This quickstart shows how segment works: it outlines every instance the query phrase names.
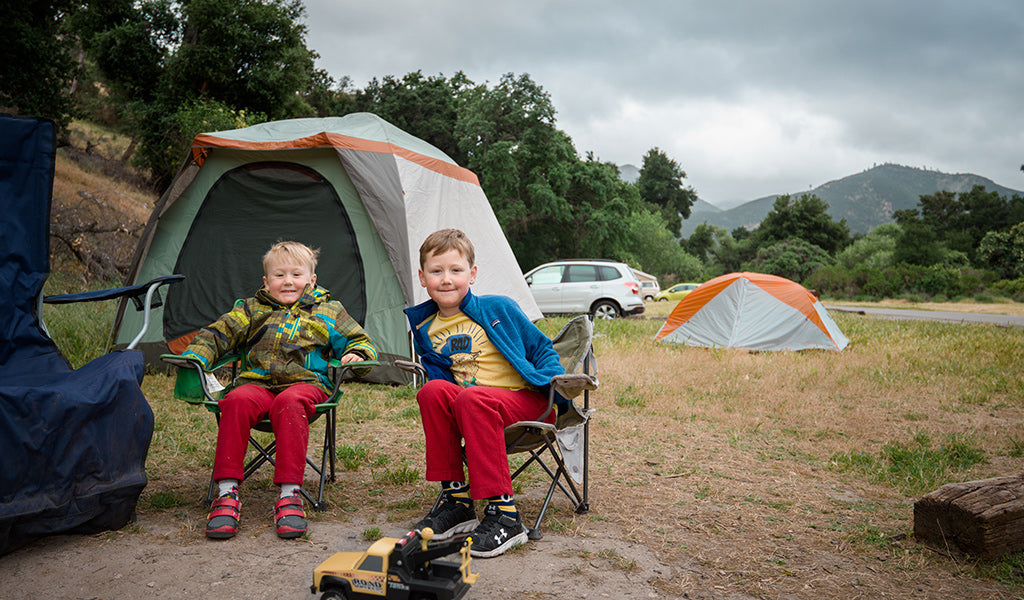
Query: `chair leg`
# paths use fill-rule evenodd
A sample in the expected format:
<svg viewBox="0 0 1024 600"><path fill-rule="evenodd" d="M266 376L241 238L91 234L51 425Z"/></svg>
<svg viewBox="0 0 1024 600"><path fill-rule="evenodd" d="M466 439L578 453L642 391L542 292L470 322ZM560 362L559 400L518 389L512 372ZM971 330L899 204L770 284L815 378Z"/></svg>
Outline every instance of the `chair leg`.
<svg viewBox="0 0 1024 600"><path fill-rule="evenodd" d="M319 488L317 502L311 502L315 511L323 511L328 507L324 499L326 484L329 479L332 483L336 481L335 468L335 410L329 410L326 415L325 432L320 465L318 466L307 457L307 462L319 476Z"/></svg>
<svg viewBox="0 0 1024 600"><path fill-rule="evenodd" d="M257 451L257 455L244 467L244 479L247 479L254 474L259 467L266 463L275 464L274 458L274 454L276 450L276 440L272 441L265 448L251 436L248 443Z"/></svg>
<svg viewBox="0 0 1024 600"><path fill-rule="evenodd" d="M254 438L250 436L249 443L258 453L243 469L243 479L247 479L261 466L267 462L274 464L273 456L276 446L275 441L265 447L258 443ZM211 504L216 494L217 485L211 470L210 482L206 499L206 504Z"/></svg>
<svg viewBox="0 0 1024 600"><path fill-rule="evenodd" d="M215 493L216 487L217 487L212 470L211 469L210 484L209 482L208 493L206 499L206 504L211 505L213 501Z"/></svg>
<svg viewBox="0 0 1024 600"><path fill-rule="evenodd" d="M530 451L530 457L515 472L512 476L513 480L532 463L536 463L544 470L551 480L540 511L536 518L533 528L528 529L528 537L532 540L537 540L543 537L540 526L551 502L556 488L560 489L572 503L576 513L583 514L589 511L589 503L586 496L587 482L587 464L584 465L583 493L582 494L570 476L564 461L553 446L554 442L546 439L540 449ZM542 455L546 450L557 466L554 470L545 462Z"/></svg>
<svg viewBox="0 0 1024 600"><path fill-rule="evenodd" d="M309 504L317 511L326 510L327 504L324 499L327 480L336 482L336 460L335 456L336 434L336 412L332 409L326 412L325 434L320 465L313 462L307 455L306 462L319 477L318 496L315 498L300 485L299 491ZM248 479L265 463L275 464L276 439L272 441L266 446L261 445L254 437L250 436L249 445L258 453L245 466L243 470L243 479ZM207 504L212 503L216 489L216 482L211 471L210 483L206 500Z"/></svg>
<svg viewBox="0 0 1024 600"><path fill-rule="evenodd" d="M330 466L330 483L336 482L336 413L334 409L331 409L326 416L327 418L325 438L329 439L329 443L325 445L325 455L329 449Z"/></svg>

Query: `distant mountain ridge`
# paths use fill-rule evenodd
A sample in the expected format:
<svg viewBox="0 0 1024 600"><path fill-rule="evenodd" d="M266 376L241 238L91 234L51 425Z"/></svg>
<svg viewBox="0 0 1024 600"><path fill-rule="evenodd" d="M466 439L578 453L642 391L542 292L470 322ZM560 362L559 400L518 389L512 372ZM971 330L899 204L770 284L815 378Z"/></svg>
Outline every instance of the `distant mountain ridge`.
<svg viewBox="0 0 1024 600"><path fill-rule="evenodd" d="M989 179L973 174L949 174L893 164L883 164L854 175L828 182L814 189L790 193L794 199L804 194L815 194L829 205L829 213L835 220L846 219L852 233L866 233L875 226L893 221L892 215L896 210L917 208L919 197L943 190L958 193L970 191L975 185L983 185L987 191L995 191L1002 196L1010 197L1015 194L1024 196L1024 192L999 185ZM700 222L720 226L730 231L738 227L755 228L772 209L778 194L757 199L724 211L700 199L693 205L690 218L684 221L680 233L682 237L689 237Z"/></svg>
<svg viewBox="0 0 1024 600"><path fill-rule="evenodd" d="M631 164L627 164L618 166L619 177L624 181L631 183L635 183L639 180L640 169ZM698 198L691 208L691 212L695 211L699 211L703 213L710 213L721 212L721 209L712 204Z"/></svg>

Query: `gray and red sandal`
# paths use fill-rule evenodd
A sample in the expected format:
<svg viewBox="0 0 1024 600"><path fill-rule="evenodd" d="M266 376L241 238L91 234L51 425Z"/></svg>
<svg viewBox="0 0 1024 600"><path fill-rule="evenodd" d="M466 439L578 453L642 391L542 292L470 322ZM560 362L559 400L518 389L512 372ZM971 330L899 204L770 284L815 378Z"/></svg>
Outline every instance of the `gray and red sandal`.
<svg viewBox="0 0 1024 600"><path fill-rule="evenodd" d="M308 526L303 508L302 497L297 493L281 499L275 504L275 521L278 537L285 539L298 538L307 532Z"/></svg>
<svg viewBox="0 0 1024 600"><path fill-rule="evenodd" d="M214 539L228 539L234 537L238 531L240 516L240 501L237 494L230 493L216 499L212 504L206 527L206 537Z"/></svg>

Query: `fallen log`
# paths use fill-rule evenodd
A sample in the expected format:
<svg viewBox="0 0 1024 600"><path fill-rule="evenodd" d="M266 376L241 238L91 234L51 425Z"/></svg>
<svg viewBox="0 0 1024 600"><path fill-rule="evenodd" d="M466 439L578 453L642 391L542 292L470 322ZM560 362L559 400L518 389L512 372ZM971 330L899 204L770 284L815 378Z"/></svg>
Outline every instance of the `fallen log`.
<svg viewBox="0 0 1024 600"><path fill-rule="evenodd" d="M946 547L955 546L963 552L983 559L994 559L1006 553L1024 550L1024 474L968 482L948 484L924 496L914 504L914 535L920 541Z"/></svg>

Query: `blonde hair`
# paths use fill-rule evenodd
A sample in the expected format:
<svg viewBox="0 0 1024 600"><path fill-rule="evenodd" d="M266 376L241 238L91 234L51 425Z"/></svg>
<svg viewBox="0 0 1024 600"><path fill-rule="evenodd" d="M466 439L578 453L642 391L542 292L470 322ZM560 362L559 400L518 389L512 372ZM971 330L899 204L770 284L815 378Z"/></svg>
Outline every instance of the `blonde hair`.
<svg viewBox="0 0 1024 600"><path fill-rule="evenodd" d="M302 265L307 266L311 275L315 273L319 249L313 249L301 243L292 241L281 241L273 245L266 253L263 257L263 266L265 274L269 272L269 267L273 264L281 262L289 262Z"/></svg>
<svg viewBox="0 0 1024 600"><path fill-rule="evenodd" d="M430 256L447 252L451 250L456 250L466 259L471 267L475 264L475 253L474 246L465 233L460 230L448 228L436 231L432 233L425 239L420 248L420 263L421 269Z"/></svg>

